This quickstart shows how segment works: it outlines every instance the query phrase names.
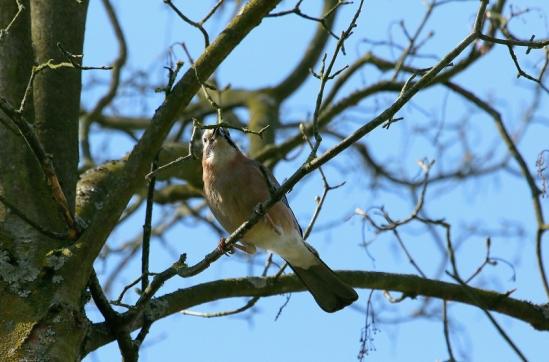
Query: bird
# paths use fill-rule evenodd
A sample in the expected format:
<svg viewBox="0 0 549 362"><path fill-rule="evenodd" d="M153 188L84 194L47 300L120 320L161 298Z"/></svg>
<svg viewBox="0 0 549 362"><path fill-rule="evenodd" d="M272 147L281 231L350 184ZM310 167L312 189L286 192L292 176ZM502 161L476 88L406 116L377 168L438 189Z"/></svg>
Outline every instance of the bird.
<svg viewBox="0 0 549 362"><path fill-rule="evenodd" d="M204 194L209 207L217 220L228 233L232 233L250 217L259 204L267 200L274 191L280 186L270 170L259 162L247 157L232 140L228 130L222 127L204 130L202 137L203 148L202 159ZM246 232L235 246L249 253L255 253L257 247L271 251L284 259L311 294L321 309L329 313L335 312L351 304L359 298L356 291L337 276L320 258L315 249L304 240L302 230L285 196L265 212L264 216L250 229ZM221 239L220 248L225 251L224 239Z"/></svg>

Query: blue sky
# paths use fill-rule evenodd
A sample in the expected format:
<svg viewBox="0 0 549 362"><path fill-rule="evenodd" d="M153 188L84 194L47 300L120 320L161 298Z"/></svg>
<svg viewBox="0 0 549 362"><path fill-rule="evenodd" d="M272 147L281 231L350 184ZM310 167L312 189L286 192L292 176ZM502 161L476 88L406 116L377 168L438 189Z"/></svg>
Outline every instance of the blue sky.
<svg viewBox="0 0 549 362"><path fill-rule="evenodd" d="M286 296L261 299L254 310L233 317L210 319L175 315L154 324L141 353L142 361L177 360L210 361L356 361L369 290L361 290L359 300L354 306L332 315L322 312L307 293L294 294L278 321L273 321ZM516 288L515 297L540 302L546 301L535 265L533 240L534 220L526 182L506 172L499 172L495 175L465 182L458 187L442 184L433 185L427 192L427 213L434 218L443 218L452 223L456 240L465 234L469 225L482 226L477 235L465 239L458 255L460 270L466 276L483 261L485 237L492 236L492 254L515 264L516 280L511 279L512 271L502 263L485 271L474 285L502 291ZM404 189L370 191L371 176L356 153L347 150L340 158L324 167L332 185L346 180L346 186L331 192L310 240L331 268L415 273L390 234L377 236L366 227L366 241L374 240L366 251L361 247L363 223L359 217L349 217L355 209L383 205L393 217L405 217L414 207ZM420 126L432 133L431 121L440 122L443 113L448 124L465 126L470 134L471 152L479 158L495 144L497 149L490 162L495 162L506 154L491 120L440 86L420 93L399 115L406 118L387 130L377 129L363 139L377 159L396 172L421 178L416 160L436 158L436 149L414 133ZM299 58L312 35L316 24L294 16L263 20L260 27L253 31L219 68L218 77L220 84L251 89L275 84L284 77ZM174 17L162 1L135 0L131 2L114 1L128 41L130 56L125 76L130 78L132 70L142 69L152 81L165 81L166 49L174 43L184 41L196 59L204 45L200 33ZM394 324L394 320L416 310L421 302L410 300L391 306L377 291L372 300L377 319L377 332L373 338L373 349L366 359L372 361L428 361L443 360L448 358L440 318ZM520 128L520 118L532 97L532 83L515 77L516 71L505 47L497 47L491 54L455 80L499 108L510 131ZM392 60L398 55L381 46L372 48L361 39L386 40L389 33L396 41L404 40L397 22L403 18L408 29L415 29L425 9L423 2L418 0L367 1L346 56L337 60L341 67L369 49ZM478 308L449 303L453 345L458 359L514 361L515 356ZM443 6L426 26L436 32L424 51L440 58L468 34L479 1L462 1ZM180 224L166 235L172 253L153 240L151 270L160 271L173 263L179 253L187 252L190 262L197 261L217 244L217 237L204 227ZM116 55L117 46L100 1L91 0L85 47L85 63L91 65L109 64ZM265 254L261 254L251 269L242 256L225 257L196 278L169 280L161 293L211 280L259 273ZM503 326L531 361L542 360L546 355L546 334L535 331L524 323L496 316ZM428 275L433 277L438 267L439 251L420 225L412 225L403 232L409 250ZM541 97L538 122L529 127L519 147L532 171L539 151L549 148L547 121L542 116L548 114L547 95ZM314 209L314 198L323 191L319 174L312 174L291 192L288 197L300 223L306 225ZM524 39L535 33L541 39L548 36L547 19L539 14L549 14L549 4L542 0L522 1L513 2L533 9L524 19L513 22L513 31ZM337 131L350 132L373 117L398 95L386 93L375 100L366 100L336 122ZM319 82L311 76L304 86L283 105L283 120L302 120L313 111ZM133 142L122 135L110 140L102 133L92 139L93 150L99 159L118 158L130 150ZM117 110L125 114L150 115L161 101L160 96L148 93L145 102L131 97L117 103ZM112 246L122 243L140 232L144 214L140 213L114 233L108 242ZM463 150L454 145L445 159L437 159L432 173L453 169L462 159ZM344 94L380 79L381 75L370 66L345 87ZM188 16L198 20L214 1L177 2ZM112 343L87 357L86 361L110 361L119 359L118 347ZM121 274L115 293L140 274L137 258ZM200 311L218 311L240 306L243 300L227 300L193 308ZM280 164L274 172L280 181L289 176L305 155L301 153L294 161ZM339 32L345 27L357 5L356 1L341 10L336 27ZM209 20L208 29L212 36L222 30L231 11L227 11L221 18ZM101 87L84 92L83 105L89 108L102 93ZM500 238L498 230L510 228L518 222L527 230L524 236L514 232ZM310 14L318 14L320 1L304 1L304 9ZM436 59L426 58L412 63L420 68L436 64ZM541 57L539 51L526 58L520 50L525 67ZM109 73L85 73L85 82L92 78L108 79ZM336 140L326 137L321 149L326 150ZM290 8L295 2L284 1L279 10ZM100 320L100 316L89 307L91 318ZM440 301L432 301L433 310L440 310ZM547 210L549 198L544 198L542 204ZM106 272L116 264L111 262L106 264ZM332 41L327 50L330 55L334 45ZM176 57L185 58L179 50ZM163 217L158 209L156 218Z"/></svg>

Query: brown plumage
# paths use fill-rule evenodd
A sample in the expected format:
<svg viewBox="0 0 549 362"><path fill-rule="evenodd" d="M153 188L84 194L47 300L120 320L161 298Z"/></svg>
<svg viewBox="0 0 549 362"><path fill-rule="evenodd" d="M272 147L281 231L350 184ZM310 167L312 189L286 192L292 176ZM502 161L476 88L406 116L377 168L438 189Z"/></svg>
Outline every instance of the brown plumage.
<svg viewBox="0 0 549 362"><path fill-rule="evenodd" d="M271 191L280 186L270 171L257 162L246 157L236 146L229 137L228 132L221 128L205 131L203 138L204 148L202 161L204 188L206 199L214 215L227 232L231 233L250 217L256 206L269 198ZM334 312L354 302L358 297L357 293L340 279L318 256L316 252L303 240L301 230L285 198L269 209L264 217L245 234L241 241L251 250L259 247L272 251L285 259L296 274L311 293L320 307L327 312Z"/></svg>

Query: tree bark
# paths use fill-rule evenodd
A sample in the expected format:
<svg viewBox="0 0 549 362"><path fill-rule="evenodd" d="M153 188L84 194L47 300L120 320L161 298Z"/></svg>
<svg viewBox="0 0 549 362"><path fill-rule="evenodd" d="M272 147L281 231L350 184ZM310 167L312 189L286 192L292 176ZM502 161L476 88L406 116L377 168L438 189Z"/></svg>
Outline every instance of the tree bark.
<svg viewBox="0 0 549 362"><path fill-rule="evenodd" d="M69 290L60 274L68 257L61 248L67 241L51 239L19 217L12 208L0 202L0 299L2 303L0 310L0 355L3 361L37 360L52 361L79 360L81 344L87 329L87 320L83 314L82 290ZM20 106L34 65L53 59L57 62L66 61L57 47L59 41L65 49L80 55L82 48L87 2L45 1L20 0L22 7L18 13L18 3L14 0L0 0L0 29L5 29L12 24L0 37L0 95L16 109ZM23 115L28 123L32 123L46 152L51 155L60 181L71 208L74 208L78 155L77 141L80 88L80 69L52 70L46 69L38 75L27 94ZM22 214L44 229L61 233L66 227L56 207L42 170L36 158L15 126L6 115L0 112L0 195Z"/></svg>
<svg viewBox="0 0 549 362"><path fill-rule="evenodd" d="M61 181L61 185L71 209L74 210L75 193L78 176L77 172L78 164L78 121L80 105L81 73L80 69L62 68L54 71L47 70L39 73L36 77L33 88L36 130L41 141L47 152L51 154L56 171ZM35 60L38 65L53 59L55 63L67 61L59 46L71 53L77 55L81 55L83 50L84 28L88 2L68 1L63 0L47 1L33 0L31 4L32 24L32 42L35 53Z"/></svg>

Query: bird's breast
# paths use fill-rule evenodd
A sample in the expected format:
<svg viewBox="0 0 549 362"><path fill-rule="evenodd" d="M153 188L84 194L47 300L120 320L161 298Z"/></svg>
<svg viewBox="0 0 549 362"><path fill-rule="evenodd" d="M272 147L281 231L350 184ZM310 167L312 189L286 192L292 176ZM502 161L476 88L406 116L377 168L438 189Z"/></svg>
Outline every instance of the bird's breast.
<svg viewBox="0 0 549 362"><path fill-rule="evenodd" d="M222 168L206 163L202 164L204 168L204 189L206 199L214 215L227 232L231 233L235 230L251 216L258 204L267 200L270 195L266 182L261 172L250 162L235 163ZM269 209L264 217L245 234L242 240L248 243L269 249L272 244L277 242L285 235L299 234L295 224L293 215L288 207L279 201Z"/></svg>
<svg viewBox="0 0 549 362"><path fill-rule="evenodd" d="M247 207L240 196L242 192L239 187L237 181L229 175L225 177L217 177L215 176L204 178L204 189L207 202L214 215L227 232L231 233L247 219L250 215L252 210Z"/></svg>

